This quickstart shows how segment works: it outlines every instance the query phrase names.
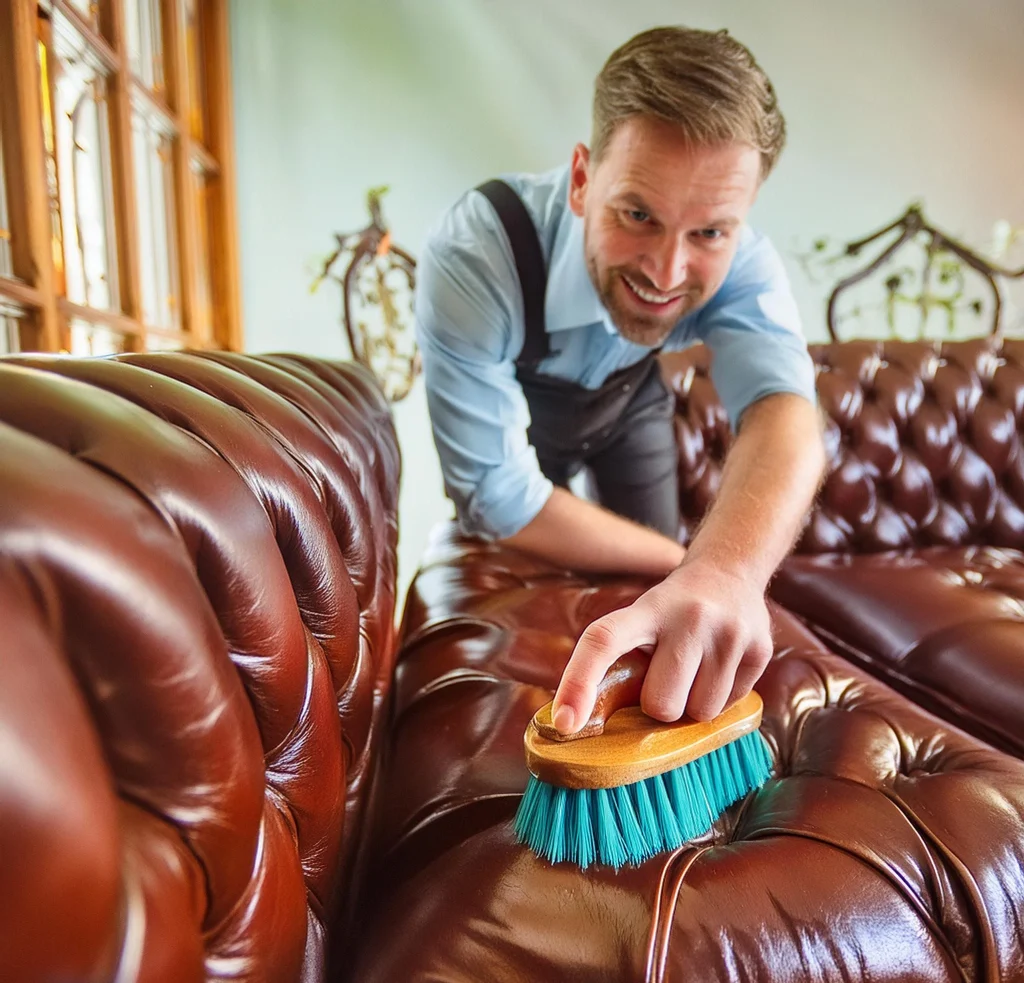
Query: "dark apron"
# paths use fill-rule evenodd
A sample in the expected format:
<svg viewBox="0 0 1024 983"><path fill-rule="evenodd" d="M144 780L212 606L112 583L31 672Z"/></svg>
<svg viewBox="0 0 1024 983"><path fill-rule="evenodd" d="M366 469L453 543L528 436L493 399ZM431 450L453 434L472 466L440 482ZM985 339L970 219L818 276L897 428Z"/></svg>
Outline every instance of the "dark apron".
<svg viewBox="0 0 1024 983"><path fill-rule="evenodd" d="M611 374L597 390L537 371L550 352L544 317L547 271L536 229L527 209L511 187L500 181L489 181L477 189L487 197L506 230L512 249L523 294L525 328L524 345L516 361L516 373L532 417L526 436L535 449L542 472L555 484L566 488L569 479L585 465L590 468L602 506L677 538L679 523L677 453L673 423L674 402L662 380L655 348L634 364Z"/></svg>

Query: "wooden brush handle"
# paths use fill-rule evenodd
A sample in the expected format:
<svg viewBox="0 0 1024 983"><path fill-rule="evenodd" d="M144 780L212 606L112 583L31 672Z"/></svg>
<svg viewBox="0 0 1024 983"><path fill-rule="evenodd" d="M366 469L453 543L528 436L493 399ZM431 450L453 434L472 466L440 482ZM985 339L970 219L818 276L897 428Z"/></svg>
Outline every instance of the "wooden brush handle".
<svg viewBox="0 0 1024 983"><path fill-rule="evenodd" d="M555 741L570 741L595 736L602 733L609 717L618 710L630 706L639 706L642 686L651 658L638 649L634 649L614 662L599 685L597 697L594 708L587 723L575 733L563 735L555 728L552 720L550 703L541 708L534 716L533 722L540 736Z"/></svg>
<svg viewBox="0 0 1024 983"><path fill-rule="evenodd" d="M532 721L523 736L527 769L540 780L554 786L576 789L611 788L634 783L679 767L722 747L757 729L762 719L762 700L756 691L752 691L709 722L697 722L685 717L675 723L661 723L649 717L637 706L626 706L612 716L603 732L585 741L554 741L540 735Z"/></svg>

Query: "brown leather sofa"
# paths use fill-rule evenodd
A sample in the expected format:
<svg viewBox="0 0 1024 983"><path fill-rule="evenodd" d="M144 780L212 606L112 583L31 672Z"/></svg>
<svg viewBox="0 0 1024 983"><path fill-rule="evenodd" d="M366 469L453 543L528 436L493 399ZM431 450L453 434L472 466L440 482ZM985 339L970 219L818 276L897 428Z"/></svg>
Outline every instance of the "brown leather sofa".
<svg viewBox="0 0 1024 983"><path fill-rule="evenodd" d="M702 841L619 873L546 865L514 843L509 824L526 780L521 735L532 712L548 699L578 634L591 619L636 597L646 584L621 578L583 578L439 527L408 598L396 657L393 625L398 451L385 404L358 368L294 357L159 354L94 361L29 357L0 362L0 953L0 979L188 981L643 981L1024 980L1024 784L1019 593L1024 486L1019 475L1024 348L983 342L934 347L847 344L815 350L833 468L799 548L772 584L777 653L759 684L777 777L725 815ZM684 538L712 497L729 437L699 349L666 360L666 374L677 393Z"/></svg>
<svg viewBox="0 0 1024 983"><path fill-rule="evenodd" d="M407 601L394 687L394 707L382 780L362 955L350 979L364 983L393 981L853 981L1024 980L1024 766L1014 753L1024 742L1024 632L1015 584L1024 582L1020 433L1024 399L1024 345L974 342L943 346L851 343L815 349L832 468L798 550L773 583L777 655L757 686L765 702L765 731L776 759L776 778L726 815L705 839L633 870L580 872L538 861L514 843L509 826L525 781L521 735L532 713L549 698L577 637L590 620L635 598L647 585L618 579L583 579L503 549L463 541L449 528L439 530ZM676 395L681 484L681 538L688 539L717 489L730 431L709 379L707 351L697 348L665 359L665 374Z"/></svg>
<svg viewBox="0 0 1024 983"><path fill-rule="evenodd" d="M0 361L0 975L4 983L123 981L322 981L330 928L350 903L393 663L399 456L387 405L362 369L294 357L158 354L97 360L27 357Z"/></svg>

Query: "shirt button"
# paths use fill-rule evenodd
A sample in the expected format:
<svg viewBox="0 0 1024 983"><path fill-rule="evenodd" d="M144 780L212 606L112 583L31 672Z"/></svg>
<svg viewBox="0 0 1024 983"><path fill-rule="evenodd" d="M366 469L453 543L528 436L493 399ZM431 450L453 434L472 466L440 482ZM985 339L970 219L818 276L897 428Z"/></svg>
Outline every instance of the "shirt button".
<svg viewBox="0 0 1024 983"><path fill-rule="evenodd" d="M582 447L583 451L588 451L590 448L590 443L588 442L583 442Z"/></svg>
<svg viewBox="0 0 1024 983"><path fill-rule="evenodd" d="M627 393L630 391L631 387L629 383L623 384L622 389L623 393Z"/></svg>

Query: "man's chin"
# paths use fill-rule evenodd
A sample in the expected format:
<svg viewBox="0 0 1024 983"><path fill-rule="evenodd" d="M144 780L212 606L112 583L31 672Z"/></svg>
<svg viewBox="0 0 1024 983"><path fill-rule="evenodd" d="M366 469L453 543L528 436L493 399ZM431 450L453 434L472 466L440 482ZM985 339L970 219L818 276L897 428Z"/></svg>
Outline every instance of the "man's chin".
<svg viewBox="0 0 1024 983"><path fill-rule="evenodd" d="M662 345L667 339L671 333L672 329L640 329L619 327L618 331L621 336L632 343L645 347L652 348Z"/></svg>
<svg viewBox="0 0 1024 983"><path fill-rule="evenodd" d="M615 312L611 318L620 336L635 344L647 347L657 347L664 343L670 335L679 319L674 317L671 321L662 321L640 320L622 316L620 312Z"/></svg>
<svg viewBox="0 0 1024 983"><path fill-rule="evenodd" d="M675 309L664 315L639 314L635 309L626 309L617 297L615 305L609 305L606 298L606 306L619 334L624 338L636 344L648 347L655 347L664 343L682 318L697 307L697 299L688 295L674 305Z"/></svg>

